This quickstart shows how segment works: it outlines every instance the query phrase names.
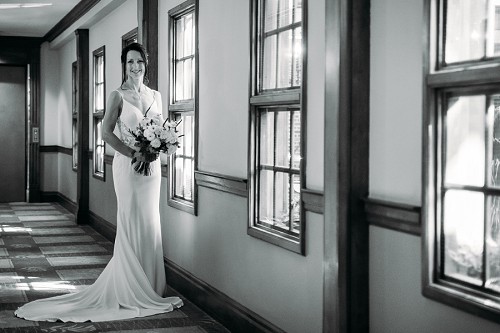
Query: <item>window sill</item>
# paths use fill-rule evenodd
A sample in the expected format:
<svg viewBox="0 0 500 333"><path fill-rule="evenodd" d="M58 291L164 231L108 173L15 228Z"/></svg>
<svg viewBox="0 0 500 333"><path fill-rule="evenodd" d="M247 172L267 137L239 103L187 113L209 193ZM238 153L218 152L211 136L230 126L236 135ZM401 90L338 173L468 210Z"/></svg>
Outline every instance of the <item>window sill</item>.
<svg viewBox="0 0 500 333"><path fill-rule="evenodd" d="M299 239L293 239L287 235L281 234L275 231L272 232L265 228L253 226L247 228L247 234L251 236L285 249L305 256L305 250L298 240Z"/></svg>

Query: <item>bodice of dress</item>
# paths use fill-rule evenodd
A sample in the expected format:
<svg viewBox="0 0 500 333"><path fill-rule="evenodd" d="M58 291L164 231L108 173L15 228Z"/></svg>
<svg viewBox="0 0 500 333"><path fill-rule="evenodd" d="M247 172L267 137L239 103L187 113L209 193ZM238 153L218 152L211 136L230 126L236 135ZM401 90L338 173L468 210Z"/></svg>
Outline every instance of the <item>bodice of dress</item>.
<svg viewBox="0 0 500 333"><path fill-rule="evenodd" d="M126 100L118 89L117 91L122 97L122 108L121 113L117 120L117 127L118 131L117 135L123 143L124 142L128 147L133 147L135 139L130 131L135 130L139 123L144 117L141 111L135 106ZM148 112L148 116L152 116L159 113L155 98Z"/></svg>

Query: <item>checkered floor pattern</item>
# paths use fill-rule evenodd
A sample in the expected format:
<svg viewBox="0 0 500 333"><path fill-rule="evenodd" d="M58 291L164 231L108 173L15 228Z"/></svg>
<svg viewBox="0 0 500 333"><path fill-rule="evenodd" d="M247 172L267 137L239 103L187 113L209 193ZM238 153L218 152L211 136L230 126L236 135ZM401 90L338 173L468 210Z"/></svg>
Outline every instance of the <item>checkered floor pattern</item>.
<svg viewBox="0 0 500 333"><path fill-rule="evenodd" d="M215 333L230 332L183 297L170 288L170 294L182 297L185 306L172 312L138 319L93 323L34 322L16 318L13 313L19 306L29 301L77 291L94 282L112 256L113 244L88 226L75 225L74 216L58 204L44 203L0 203L0 332L48 332L52 333L65 332L102 332L187 333Z"/></svg>

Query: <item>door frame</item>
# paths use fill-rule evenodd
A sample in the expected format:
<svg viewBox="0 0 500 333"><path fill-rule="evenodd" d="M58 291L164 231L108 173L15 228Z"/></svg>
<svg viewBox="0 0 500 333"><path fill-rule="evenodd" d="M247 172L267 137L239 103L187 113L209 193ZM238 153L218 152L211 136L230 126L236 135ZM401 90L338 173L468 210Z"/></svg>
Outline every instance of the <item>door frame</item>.
<svg viewBox="0 0 500 333"><path fill-rule="evenodd" d="M0 60L0 64L5 65L14 65L26 67L26 135L26 202L40 202L40 90L40 46L43 41L43 38L29 37L20 37L0 36ZM34 137L34 131L38 131L37 135Z"/></svg>

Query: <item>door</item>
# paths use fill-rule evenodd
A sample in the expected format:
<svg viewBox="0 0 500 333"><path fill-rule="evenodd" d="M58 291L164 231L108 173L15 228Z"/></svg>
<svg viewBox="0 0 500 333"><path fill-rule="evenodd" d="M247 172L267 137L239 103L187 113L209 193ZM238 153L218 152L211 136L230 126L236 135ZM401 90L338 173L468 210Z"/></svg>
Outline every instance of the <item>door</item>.
<svg viewBox="0 0 500 333"><path fill-rule="evenodd" d="M0 202L22 202L26 201L26 67L14 66L0 65Z"/></svg>

